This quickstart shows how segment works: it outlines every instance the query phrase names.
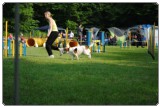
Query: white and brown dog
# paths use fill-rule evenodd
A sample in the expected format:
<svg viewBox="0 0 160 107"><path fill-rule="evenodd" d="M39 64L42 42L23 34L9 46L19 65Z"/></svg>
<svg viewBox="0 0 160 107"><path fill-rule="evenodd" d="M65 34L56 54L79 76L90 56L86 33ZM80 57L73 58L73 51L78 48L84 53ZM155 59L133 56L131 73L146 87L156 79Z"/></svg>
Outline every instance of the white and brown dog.
<svg viewBox="0 0 160 107"><path fill-rule="evenodd" d="M72 57L72 60L76 57L77 60L79 60L79 55L83 54L82 53L88 56L88 58L92 59L91 58L91 50L90 49L93 45L93 44L92 42L90 46L83 46L85 45L80 46L77 42L76 44L74 40L74 43L73 41L69 43L69 48L59 48L60 52L60 56L61 55L65 52L69 53Z"/></svg>

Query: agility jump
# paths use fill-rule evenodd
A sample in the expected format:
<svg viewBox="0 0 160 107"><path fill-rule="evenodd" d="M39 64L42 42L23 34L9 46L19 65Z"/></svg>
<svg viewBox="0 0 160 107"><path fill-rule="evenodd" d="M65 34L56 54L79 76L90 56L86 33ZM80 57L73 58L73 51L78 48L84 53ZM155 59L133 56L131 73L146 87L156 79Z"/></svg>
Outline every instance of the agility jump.
<svg viewBox="0 0 160 107"><path fill-rule="evenodd" d="M14 57L15 53L15 40L13 39L8 38L8 21L6 21L5 26L6 26L5 29L6 33L5 34L5 39L4 39L2 44L3 46L4 55L5 57L12 56ZM22 56L26 56L26 43L19 42L19 55Z"/></svg>
<svg viewBox="0 0 160 107"><path fill-rule="evenodd" d="M104 37L104 33L102 30L100 33L100 40L92 40L91 35L92 32L88 31L87 32L87 36L86 45L89 46L90 46L92 42L94 43L92 49L91 47L92 52L96 52L100 53L101 52L105 52L105 44Z"/></svg>

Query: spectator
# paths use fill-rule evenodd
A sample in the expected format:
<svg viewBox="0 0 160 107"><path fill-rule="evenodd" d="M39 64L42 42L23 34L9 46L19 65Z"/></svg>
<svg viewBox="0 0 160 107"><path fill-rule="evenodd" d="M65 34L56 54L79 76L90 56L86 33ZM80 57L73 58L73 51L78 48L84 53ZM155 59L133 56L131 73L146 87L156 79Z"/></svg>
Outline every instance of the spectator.
<svg viewBox="0 0 160 107"><path fill-rule="evenodd" d="M117 39L116 35L114 35L114 36L111 40L111 44L114 45L116 45Z"/></svg>
<svg viewBox="0 0 160 107"><path fill-rule="evenodd" d="M66 34L62 31L61 32L62 38L66 38Z"/></svg>
<svg viewBox="0 0 160 107"><path fill-rule="evenodd" d="M13 40L14 39L12 34L10 32L8 38L8 39Z"/></svg>
<svg viewBox="0 0 160 107"><path fill-rule="evenodd" d="M80 23L77 30L78 37L79 37L81 42L79 43L82 44L82 37L83 33L82 29L83 31L82 24L83 23Z"/></svg>
<svg viewBox="0 0 160 107"><path fill-rule="evenodd" d="M86 31L85 27L83 27L83 32L82 30L83 36L84 38L86 35L87 29Z"/></svg>
<svg viewBox="0 0 160 107"><path fill-rule="evenodd" d="M61 37L62 39L63 35L63 32L62 31L59 33L59 37Z"/></svg>
<svg viewBox="0 0 160 107"><path fill-rule="evenodd" d="M141 30L142 26L140 25L138 28L138 32L137 39L138 43L137 44L137 49L140 45L143 49L142 41L142 37Z"/></svg>
<svg viewBox="0 0 160 107"><path fill-rule="evenodd" d="M71 30L70 35L70 39L73 39L74 35L74 34Z"/></svg>
<svg viewBox="0 0 160 107"><path fill-rule="evenodd" d="M22 33L20 35L20 42L25 43L26 41Z"/></svg>
<svg viewBox="0 0 160 107"><path fill-rule="evenodd" d="M108 38L108 45L111 45L111 41L112 39L110 35Z"/></svg>
<svg viewBox="0 0 160 107"><path fill-rule="evenodd" d="M142 46L145 46L146 44L146 38L143 34L142 36Z"/></svg>
<svg viewBox="0 0 160 107"><path fill-rule="evenodd" d="M91 30L91 39L94 40L94 31L92 27Z"/></svg>

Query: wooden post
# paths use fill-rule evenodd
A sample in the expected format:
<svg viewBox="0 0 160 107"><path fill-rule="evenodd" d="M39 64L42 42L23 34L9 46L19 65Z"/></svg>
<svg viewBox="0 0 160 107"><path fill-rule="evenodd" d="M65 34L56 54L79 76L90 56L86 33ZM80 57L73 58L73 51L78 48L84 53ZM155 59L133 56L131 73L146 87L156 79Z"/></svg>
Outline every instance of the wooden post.
<svg viewBox="0 0 160 107"><path fill-rule="evenodd" d="M66 46L67 48L67 44L69 44L68 41L68 28L66 28L66 37L64 41L65 48Z"/></svg>
<svg viewBox="0 0 160 107"><path fill-rule="evenodd" d="M68 39L68 28L66 28L66 42Z"/></svg>

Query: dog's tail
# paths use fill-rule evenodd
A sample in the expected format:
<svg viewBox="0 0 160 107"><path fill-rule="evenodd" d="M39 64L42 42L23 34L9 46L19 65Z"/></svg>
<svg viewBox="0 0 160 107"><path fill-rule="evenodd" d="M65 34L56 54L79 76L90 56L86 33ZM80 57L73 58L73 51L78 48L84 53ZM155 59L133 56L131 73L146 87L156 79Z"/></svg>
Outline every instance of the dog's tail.
<svg viewBox="0 0 160 107"><path fill-rule="evenodd" d="M90 43L89 48L93 47L94 43L95 42L91 42L91 45Z"/></svg>

